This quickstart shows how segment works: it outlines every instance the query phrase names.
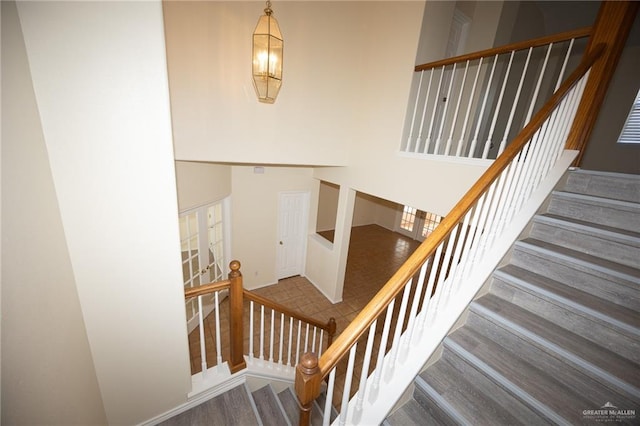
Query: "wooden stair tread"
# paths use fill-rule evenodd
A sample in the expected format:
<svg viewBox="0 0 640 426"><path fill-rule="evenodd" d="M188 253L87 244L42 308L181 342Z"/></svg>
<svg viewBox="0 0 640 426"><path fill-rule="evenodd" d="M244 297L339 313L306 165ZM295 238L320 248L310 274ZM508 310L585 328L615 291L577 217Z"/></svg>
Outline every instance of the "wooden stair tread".
<svg viewBox="0 0 640 426"><path fill-rule="evenodd" d="M639 330L634 333L636 334L640 333L640 312L628 308L611 302L602 298L569 286L518 266L512 264L508 264L498 270L496 275L501 278L505 275L516 278L516 280L510 280L510 284L517 284L519 280L523 280L532 285L527 287L533 292L542 293L547 293L559 303L570 303L573 305L579 305L587 310L599 313L604 320L609 317L611 321L619 322Z"/></svg>
<svg viewBox="0 0 640 426"><path fill-rule="evenodd" d="M613 376L628 383L637 388L640 383L640 367L635 363L623 357L565 329L519 307L503 300L491 294L487 294L472 303L470 308L480 315L487 311L491 312L522 330L524 330L534 338L543 340L543 344L554 350L559 348L576 358L578 362L583 361L593 366L597 366ZM477 310L477 306L485 309Z"/></svg>

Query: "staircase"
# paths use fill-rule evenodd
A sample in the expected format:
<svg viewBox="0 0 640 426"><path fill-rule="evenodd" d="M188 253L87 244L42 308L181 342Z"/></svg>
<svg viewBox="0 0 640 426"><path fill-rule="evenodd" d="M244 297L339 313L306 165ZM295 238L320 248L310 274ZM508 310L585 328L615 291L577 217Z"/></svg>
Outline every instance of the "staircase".
<svg viewBox="0 0 640 426"><path fill-rule="evenodd" d="M571 171L562 189L553 193L546 212L533 218L527 237L515 243L512 248L509 263L495 271L481 294L468 306L462 325L447 336L424 370L415 379L412 397L386 419L386 425L435 424L588 424L614 420L638 425L640 417L640 176L581 171Z"/></svg>
<svg viewBox="0 0 640 426"><path fill-rule="evenodd" d="M161 426L183 426L212 425L229 426L233 425L244 426L258 425L271 426L298 425L300 409L292 387L285 387L278 392L269 384L252 391L247 384L242 384L162 423ZM323 425L323 414L320 407L324 405L324 394L322 394L314 404L311 417L311 424L315 426ZM335 411L331 417L335 420Z"/></svg>

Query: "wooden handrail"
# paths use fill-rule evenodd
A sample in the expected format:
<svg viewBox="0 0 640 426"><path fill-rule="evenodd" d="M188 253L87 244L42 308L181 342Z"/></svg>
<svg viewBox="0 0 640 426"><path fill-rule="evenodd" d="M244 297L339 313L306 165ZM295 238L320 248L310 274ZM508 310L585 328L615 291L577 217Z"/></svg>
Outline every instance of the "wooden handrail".
<svg viewBox="0 0 640 426"><path fill-rule="evenodd" d="M595 48L582 60L580 64L548 101L507 147L503 153L499 156L428 237L415 251L349 325L337 338L331 346L324 352L318 362L319 373L323 379L347 353L354 344L383 312L392 300L396 298L410 278L414 276L425 261L434 253L437 248L448 236L453 228L458 225L466 214L474 205L500 174L510 163L550 115L577 81L589 70L604 50L604 46L600 45Z"/></svg>
<svg viewBox="0 0 640 426"><path fill-rule="evenodd" d="M452 64L496 55L525 49L547 45L551 43L556 43L576 38L588 37L592 31L592 27L583 28L525 41L513 43L501 46L441 60L415 66L415 71L421 71L433 68Z"/></svg>
<svg viewBox="0 0 640 426"><path fill-rule="evenodd" d="M270 300L262 296L255 294L248 290L244 290L244 297L257 303L293 318L309 324L312 326L325 330L327 333L331 332L331 325L333 322L333 329L331 335L332 338L335 333L335 320L332 316L328 322L324 324L312 318L294 311L287 307Z"/></svg>
<svg viewBox="0 0 640 426"><path fill-rule="evenodd" d="M230 288L231 282L230 280L224 280L222 281L214 282L199 286L190 288L185 290L185 299L187 299L212 293Z"/></svg>

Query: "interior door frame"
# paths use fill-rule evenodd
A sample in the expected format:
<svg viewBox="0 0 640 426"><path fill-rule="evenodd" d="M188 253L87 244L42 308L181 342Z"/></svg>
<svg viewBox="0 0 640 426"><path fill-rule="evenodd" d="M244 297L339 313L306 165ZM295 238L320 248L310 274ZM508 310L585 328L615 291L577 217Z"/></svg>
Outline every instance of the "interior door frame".
<svg viewBox="0 0 640 426"><path fill-rule="evenodd" d="M310 197L310 191L284 191L278 192L277 220L276 241L276 260L275 271L276 279L279 280L290 276L299 275L304 276L306 265L307 244L309 231L308 227L309 223ZM290 275L289 273L283 274L281 266L280 268L282 252L280 243L282 240L281 236L282 234L281 224L282 198L285 195L297 195L301 196L302 206L302 210L300 219L301 227L299 243L300 243L300 248L297 265L299 270L297 274Z"/></svg>

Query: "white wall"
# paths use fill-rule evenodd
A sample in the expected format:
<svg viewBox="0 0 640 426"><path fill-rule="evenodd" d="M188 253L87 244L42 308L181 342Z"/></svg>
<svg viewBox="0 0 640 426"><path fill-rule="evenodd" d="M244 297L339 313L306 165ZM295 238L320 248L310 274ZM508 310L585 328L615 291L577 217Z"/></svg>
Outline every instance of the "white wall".
<svg viewBox="0 0 640 426"><path fill-rule="evenodd" d="M178 212L161 3L157 1L142 2L19 2L18 6L35 94L70 259L97 378L108 424L136 424L183 403L190 388L190 373L179 253Z"/></svg>
<svg viewBox="0 0 640 426"><path fill-rule="evenodd" d="M55 190L32 84L15 3L6 1L1 3L2 13L2 273L2 412L1 423L8 425L58 424L103 424L107 422L89 345Z"/></svg>
<svg viewBox="0 0 640 426"><path fill-rule="evenodd" d="M178 204L180 212L217 201L221 200L227 197L231 194L231 166L208 163L190 162L176 161L176 171Z"/></svg>
<svg viewBox="0 0 640 426"><path fill-rule="evenodd" d="M231 200L232 258L240 261L242 265L243 281L245 288L251 289L276 283L276 264L278 205L278 193L285 191L305 191L311 194L311 205L309 211L311 217L307 231L307 235L315 233L315 219L317 208L318 183L312 176L312 169L303 167L264 167L264 174L255 174L253 166L232 166L232 195Z"/></svg>

